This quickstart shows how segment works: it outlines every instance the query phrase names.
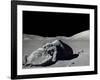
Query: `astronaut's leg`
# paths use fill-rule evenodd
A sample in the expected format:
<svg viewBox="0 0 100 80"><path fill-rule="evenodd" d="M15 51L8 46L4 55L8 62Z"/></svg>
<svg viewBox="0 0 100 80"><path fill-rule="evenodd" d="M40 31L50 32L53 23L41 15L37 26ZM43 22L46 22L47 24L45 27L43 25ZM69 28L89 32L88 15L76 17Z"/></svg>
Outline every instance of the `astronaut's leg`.
<svg viewBox="0 0 100 80"><path fill-rule="evenodd" d="M54 62L58 59L56 58L57 56L57 51L55 47L52 57L52 61Z"/></svg>

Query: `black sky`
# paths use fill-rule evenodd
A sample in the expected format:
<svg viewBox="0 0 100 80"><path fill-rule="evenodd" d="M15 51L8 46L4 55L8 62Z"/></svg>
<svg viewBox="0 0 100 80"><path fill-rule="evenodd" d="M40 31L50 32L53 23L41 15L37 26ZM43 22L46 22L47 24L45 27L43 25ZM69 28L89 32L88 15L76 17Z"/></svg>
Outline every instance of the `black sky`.
<svg viewBox="0 0 100 80"><path fill-rule="evenodd" d="M61 13L45 12L39 12L27 11L23 11L23 33L26 34L30 34L44 36L52 37L55 36L71 36L82 31L90 29L89 28L89 14L83 14L67 13Z"/></svg>

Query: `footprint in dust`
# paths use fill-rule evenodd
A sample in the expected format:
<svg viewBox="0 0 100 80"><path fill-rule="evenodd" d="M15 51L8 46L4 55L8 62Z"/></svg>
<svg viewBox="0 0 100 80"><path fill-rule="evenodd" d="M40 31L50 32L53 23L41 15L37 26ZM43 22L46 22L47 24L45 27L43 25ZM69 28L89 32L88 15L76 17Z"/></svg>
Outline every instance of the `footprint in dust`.
<svg viewBox="0 0 100 80"><path fill-rule="evenodd" d="M76 63L74 62L73 62L68 66L70 67Z"/></svg>

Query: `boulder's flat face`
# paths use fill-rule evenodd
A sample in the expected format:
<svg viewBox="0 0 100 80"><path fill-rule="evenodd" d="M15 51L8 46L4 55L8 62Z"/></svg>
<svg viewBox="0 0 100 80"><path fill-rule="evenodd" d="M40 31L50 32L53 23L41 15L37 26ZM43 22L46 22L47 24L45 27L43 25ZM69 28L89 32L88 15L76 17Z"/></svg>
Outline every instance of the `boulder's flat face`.
<svg viewBox="0 0 100 80"><path fill-rule="evenodd" d="M35 65L41 65L52 58L51 57L49 54L45 54L45 52L43 48L40 48L34 51L27 57L27 61L26 64Z"/></svg>
<svg viewBox="0 0 100 80"><path fill-rule="evenodd" d="M41 67L45 65L48 65L49 68L50 67L58 67L75 66L85 66L89 65L89 39L85 39L84 39L80 37L81 33L80 32L78 36L79 38L79 39L75 37L75 40L73 36L68 38L69 37L61 37L63 36L55 37L44 37L31 35L27 35L27 37L25 34L23 41L23 64L25 64L25 57L27 54L27 63L32 65L34 66L27 66L22 68L31 68L36 67L33 65L40 65ZM47 54L44 50L41 49L43 48L47 50ZM78 56L79 52L81 52L80 56L79 54ZM85 35L86 37L87 38L87 35ZM55 55L52 54L56 53L55 54ZM76 54L78 55L73 55ZM57 57L52 57L55 56ZM47 64L51 64L49 65ZM83 33L82 34L83 36Z"/></svg>

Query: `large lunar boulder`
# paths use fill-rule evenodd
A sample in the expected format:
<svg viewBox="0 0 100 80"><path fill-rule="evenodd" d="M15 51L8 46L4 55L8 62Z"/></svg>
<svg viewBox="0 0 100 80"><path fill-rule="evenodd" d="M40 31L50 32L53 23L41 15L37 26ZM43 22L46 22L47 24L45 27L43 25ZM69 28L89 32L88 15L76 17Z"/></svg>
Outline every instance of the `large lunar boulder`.
<svg viewBox="0 0 100 80"><path fill-rule="evenodd" d="M69 60L74 58L78 56L79 55L74 55L73 52L72 48L68 46L68 45L64 43L60 40L56 40L51 43L47 43L44 45L42 46L44 47L39 48L33 52L29 55L25 57L25 62L24 66L48 66L52 64L53 64L59 60Z"/></svg>

